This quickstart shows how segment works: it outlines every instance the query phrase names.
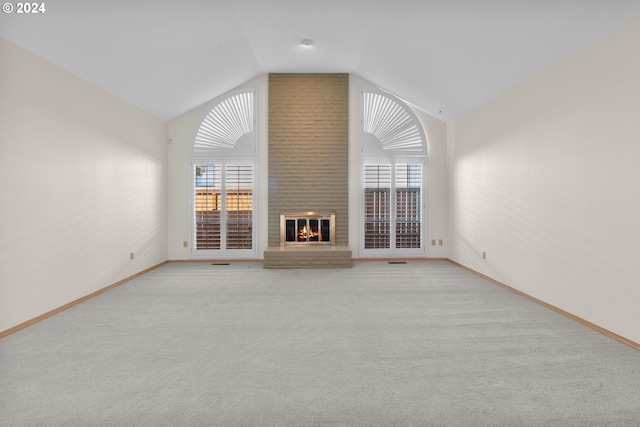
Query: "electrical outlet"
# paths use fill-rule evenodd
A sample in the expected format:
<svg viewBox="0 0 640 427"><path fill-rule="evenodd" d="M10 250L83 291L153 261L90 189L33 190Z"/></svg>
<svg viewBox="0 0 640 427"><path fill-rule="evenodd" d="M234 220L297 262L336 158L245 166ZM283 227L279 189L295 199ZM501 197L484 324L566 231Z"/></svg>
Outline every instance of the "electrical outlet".
<svg viewBox="0 0 640 427"><path fill-rule="evenodd" d="M441 238L438 242L439 246L443 246L443 241Z"/></svg>
<svg viewBox="0 0 640 427"><path fill-rule="evenodd" d="M187 241L183 241L183 247L187 248L188 247L188 243Z"/></svg>
<svg viewBox="0 0 640 427"><path fill-rule="evenodd" d="M486 259L486 252L483 251L482 254L482 258L485 259Z"/></svg>
<svg viewBox="0 0 640 427"><path fill-rule="evenodd" d="M432 240L431 241L431 245L434 246L436 245L436 240L434 239Z"/></svg>
<svg viewBox="0 0 640 427"><path fill-rule="evenodd" d="M133 260L134 258L134 252L130 252L130 260Z"/></svg>

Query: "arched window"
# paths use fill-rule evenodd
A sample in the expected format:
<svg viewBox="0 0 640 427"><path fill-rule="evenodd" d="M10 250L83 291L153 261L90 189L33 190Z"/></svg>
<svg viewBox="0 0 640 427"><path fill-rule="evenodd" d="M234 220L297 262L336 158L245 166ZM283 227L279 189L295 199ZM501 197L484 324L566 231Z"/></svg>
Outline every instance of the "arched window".
<svg viewBox="0 0 640 427"><path fill-rule="evenodd" d="M229 94L212 101L210 109L198 127L191 150L193 192L192 255L197 256L222 257L252 257L257 255L256 244L255 192L256 144L256 89L246 89Z"/></svg>
<svg viewBox="0 0 640 427"><path fill-rule="evenodd" d="M424 131L417 117L407 104L395 96L379 90L366 89L361 91L361 132L360 136L361 148L361 231L360 252L364 255L371 254L408 255L425 253L424 218L425 207L424 202L423 185L426 170L427 146Z"/></svg>

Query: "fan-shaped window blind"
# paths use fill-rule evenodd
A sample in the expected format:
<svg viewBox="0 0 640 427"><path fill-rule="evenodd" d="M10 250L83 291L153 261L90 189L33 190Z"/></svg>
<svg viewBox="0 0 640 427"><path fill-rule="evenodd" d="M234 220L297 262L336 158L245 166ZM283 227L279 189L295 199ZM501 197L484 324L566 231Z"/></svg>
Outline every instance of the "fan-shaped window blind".
<svg viewBox="0 0 640 427"><path fill-rule="evenodd" d="M234 149L239 139L245 135L254 131L255 97L255 90L248 90L228 96L217 102L201 123L196 134L193 149L194 154L204 154L217 151Z"/></svg>
<svg viewBox="0 0 640 427"><path fill-rule="evenodd" d="M374 135L380 142L384 150L396 150L414 152L424 150L425 144L424 132L416 116L405 103L389 94L380 91L362 90L362 121L363 131Z"/></svg>

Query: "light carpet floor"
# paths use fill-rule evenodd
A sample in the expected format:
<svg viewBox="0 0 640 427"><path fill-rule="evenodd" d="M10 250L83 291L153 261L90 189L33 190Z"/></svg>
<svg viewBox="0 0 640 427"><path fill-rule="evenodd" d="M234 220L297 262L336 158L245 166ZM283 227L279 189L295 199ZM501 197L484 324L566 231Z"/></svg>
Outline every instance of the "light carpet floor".
<svg viewBox="0 0 640 427"><path fill-rule="evenodd" d="M225 266L206 263L171 263L28 328L0 340L0 426L636 426L640 425L640 352L611 339L499 287L446 261L393 265L381 262L356 262L352 269L320 270L266 270L258 263L234 263Z"/></svg>

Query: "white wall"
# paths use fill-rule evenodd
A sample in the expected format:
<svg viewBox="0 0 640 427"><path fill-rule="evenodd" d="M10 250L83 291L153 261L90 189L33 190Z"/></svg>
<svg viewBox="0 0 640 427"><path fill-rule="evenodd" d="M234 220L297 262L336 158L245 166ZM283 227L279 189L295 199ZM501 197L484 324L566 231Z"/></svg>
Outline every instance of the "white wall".
<svg viewBox="0 0 640 427"><path fill-rule="evenodd" d="M426 219L427 227L425 241L428 258L446 258L448 253L447 246L449 242L448 237L448 203L447 184L448 180L447 173L447 128L446 123L435 117L414 107L415 112L422 123L425 130L428 148L426 187L426 196L427 200Z"/></svg>
<svg viewBox="0 0 640 427"><path fill-rule="evenodd" d="M640 19L583 50L476 110L457 119L448 126L451 259L636 342L640 342L640 271L637 266L640 249L640 127ZM488 254L485 260L480 256L484 250Z"/></svg>
<svg viewBox="0 0 640 427"><path fill-rule="evenodd" d="M2 198L0 214L0 331L6 330L164 261L167 257L166 179L167 175L166 124L41 59L4 39L0 39L0 191ZM134 260L129 259L130 252L134 252Z"/></svg>
<svg viewBox="0 0 640 427"><path fill-rule="evenodd" d="M190 152L197 130L205 116L212 108L211 102L206 103L169 122L168 131L170 142L168 147L169 163L169 183L168 187L169 209L168 255L170 260L184 260L191 259L189 247L184 247L183 242L187 241L190 247L192 241L191 236L192 206L192 184ZM268 240L268 126L268 75L264 74L255 78L236 88L257 88L258 111L257 124L258 133L257 138L257 190L256 198L258 221L258 234L257 239L258 255L261 259Z"/></svg>
<svg viewBox="0 0 640 427"><path fill-rule="evenodd" d="M448 226L447 211L448 207L447 190L447 128L446 123L413 106L411 106L421 122L426 134L428 149L426 185L426 206L425 218L427 227L425 236L426 252L426 257L433 258L447 258ZM359 105L360 89L377 88L375 85L355 75L350 75L350 93L349 108L350 112L349 135L349 184L350 188L349 201L349 239L354 258L358 257L360 222L359 224L361 167L360 162L360 118ZM439 246L439 240L443 240L443 245ZM436 245L431 244L432 239L436 241Z"/></svg>

